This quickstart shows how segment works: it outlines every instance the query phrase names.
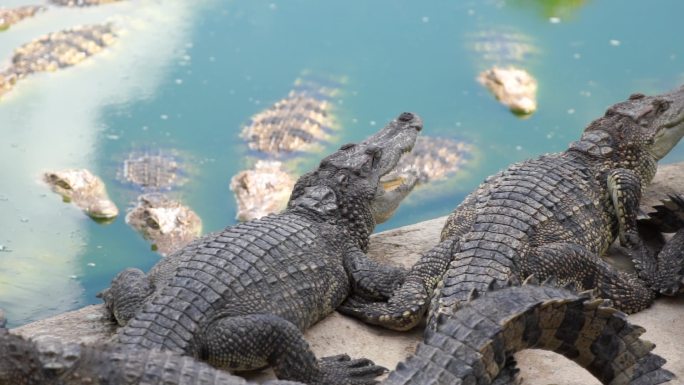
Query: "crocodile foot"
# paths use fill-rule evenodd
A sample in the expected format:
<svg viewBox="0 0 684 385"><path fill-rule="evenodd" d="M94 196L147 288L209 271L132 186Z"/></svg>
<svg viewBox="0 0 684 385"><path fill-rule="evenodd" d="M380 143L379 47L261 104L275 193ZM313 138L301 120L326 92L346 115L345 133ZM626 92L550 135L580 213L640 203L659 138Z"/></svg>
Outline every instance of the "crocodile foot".
<svg viewBox="0 0 684 385"><path fill-rule="evenodd" d="M315 384L328 385L364 385L377 384L376 377L387 372L387 369L379 365L375 365L373 361L364 358L358 359L352 359L346 354L324 357L319 360L319 368L321 372L321 379Z"/></svg>

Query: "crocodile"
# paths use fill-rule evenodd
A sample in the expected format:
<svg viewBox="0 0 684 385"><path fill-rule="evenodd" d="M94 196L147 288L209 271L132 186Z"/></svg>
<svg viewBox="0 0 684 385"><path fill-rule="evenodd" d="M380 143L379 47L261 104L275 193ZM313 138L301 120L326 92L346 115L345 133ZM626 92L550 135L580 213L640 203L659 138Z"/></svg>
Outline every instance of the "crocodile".
<svg viewBox="0 0 684 385"><path fill-rule="evenodd" d="M52 336L44 336L30 340L11 334L0 325L0 385L86 385L90 384L133 385L143 384L150 385L257 385L187 356L169 351L137 349L113 345L87 346L74 343L63 343ZM294 383L285 381L268 381L267 385L286 385Z"/></svg>
<svg viewBox="0 0 684 385"><path fill-rule="evenodd" d="M318 167L298 179L287 207L282 213L239 224L201 238L159 262L147 275L137 269L126 269L113 279L111 287L100 294L118 323L124 325L114 337L118 344L142 348L160 348L202 359L215 366L236 371L272 366L278 378L316 384L366 384L385 369L367 360L317 360L300 333L330 313L353 291L380 298L388 296L406 271L382 266L369 260L365 253L375 223L374 216L395 208L408 192L399 187L387 192L382 189L380 178L392 170L403 154L411 150L422 127L422 120L417 115L407 112L400 115L375 134L358 144L347 144L321 161Z"/></svg>
<svg viewBox="0 0 684 385"><path fill-rule="evenodd" d="M181 158L176 150L144 150L142 151L133 151L128 154L117 173L117 177L120 181L146 192L170 191L186 183L185 172L182 166Z"/></svg>
<svg viewBox="0 0 684 385"><path fill-rule="evenodd" d="M123 0L48 0L51 4L59 6L72 7L87 7L94 6L122 1Z"/></svg>
<svg viewBox="0 0 684 385"><path fill-rule="evenodd" d="M242 129L240 136L247 141L250 149L274 157L278 157L288 154L299 152L311 152L321 150L321 143L331 140L331 132L336 128L337 123L333 114L334 106L331 99L339 93L337 81L333 79L315 79L309 74L305 74L296 80L293 88L286 97L282 99L251 117L250 123Z"/></svg>
<svg viewBox="0 0 684 385"><path fill-rule="evenodd" d="M502 26L482 30L467 35L468 48L478 54L480 62L477 66L484 65L488 68L481 71L477 77L477 81L485 87L504 105L517 116L524 118L535 112L537 108L536 96L538 85L536 80L526 69L528 59L539 52L532 38L510 27Z"/></svg>
<svg viewBox="0 0 684 385"><path fill-rule="evenodd" d="M474 149L470 144L450 138L422 136L418 138L412 152L403 158L394 171L383 178L383 181L390 182L394 179L400 179L406 176L410 172L416 172L419 184L426 184L432 181L437 181L445 179L461 170L468 161Z"/></svg>
<svg viewBox="0 0 684 385"><path fill-rule="evenodd" d="M202 222L199 216L193 211L179 202L161 193L148 193L139 196L135 207L127 213L125 220L132 227L142 234L144 238L152 241L152 248L164 256L168 255L189 243L201 234Z"/></svg>
<svg viewBox="0 0 684 385"><path fill-rule="evenodd" d="M651 352L655 345L638 337L646 330L628 322L624 314L608 306L605 300L594 298L587 292L581 294L546 283L542 286L530 285L529 280L522 286L489 288L487 292L471 296L454 317L442 313L437 319L437 327L417 348L415 353L399 364L382 383L388 385L486 384L507 369L506 357L517 351L529 348L538 348L556 352L584 366L604 384L621 385L653 385L669 381L674 376L662 367L665 360ZM195 384L216 385L249 384L245 380L176 352L133 348L119 345L89 346L62 343L49 337L27 340L0 329L0 384L48 385L52 384L73 385L99 383L104 380L107 384L188 385ZM297 384L285 381L269 381L269 385ZM334 359L350 363L344 355Z"/></svg>
<svg viewBox="0 0 684 385"><path fill-rule="evenodd" d="M272 213L281 212L286 206L295 183L295 179L284 169L282 162L274 161L258 160L252 169L242 171L231 177L230 188L234 193L237 204L236 220L243 221L257 219Z"/></svg>
<svg viewBox="0 0 684 385"><path fill-rule="evenodd" d="M7 30L11 26L15 24L24 19L32 17L38 13L43 11L46 9L44 7L36 5L27 5L14 8L0 8L0 31Z"/></svg>
<svg viewBox="0 0 684 385"><path fill-rule="evenodd" d="M578 281L582 288L598 290L600 296L613 300L617 308L627 312L636 312L650 305L656 295L651 287L663 272L657 270L672 265L664 261L656 261L646 252L637 230L637 212L642 189L654 176L658 163L679 141L684 134L684 86L668 93L652 96L633 94L628 100L609 107L605 115L589 124L578 141L572 143L568 150L517 163L488 178L456 208L447 220L441 234L441 242L423 255L387 301L372 301L356 295L349 298L338 310L367 322L398 330L407 330L419 324L424 313L428 312L428 330L433 329L439 314L453 314L472 291L481 291L493 282L505 282L513 275L524 277L533 274L542 279L554 274L560 281ZM616 238L633 252L639 277L617 270L600 258ZM678 279L665 285L679 285Z"/></svg>
<svg viewBox="0 0 684 385"><path fill-rule="evenodd" d="M43 174L43 179L51 188L56 193L62 196L64 202L72 202L84 211L87 215L96 220L101 221L109 221L114 219L118 214L118 209L108 196L104 182L99 178L86 169L66 169L57 171L48 171Z"/></svg>
<svg viewBox="0 0 684 385"><path fill-rule="evenodd" d="M117 179L126 186L143 192L138 196L134 207L128 210L125 222L152 243L152 249L166 256L179 249L201 235L202 223L200 217L189 207L183 204L176 198L166 194L184 185L188 181L187 172L183 164L180 152L174 149L144 149L131 151L125 158L117 171Z"/></svg>
<svg viewBox="0 0 684 385"><path fill-rule="evenodd" d="M107 23L75 27L47 34L17 48L11 58L11 64L0 71L0 95L10 91L18 81L25 78L34 73L49 72L76 65L91 56L96 55L115 42L118 36L112 24Z"/></svg>

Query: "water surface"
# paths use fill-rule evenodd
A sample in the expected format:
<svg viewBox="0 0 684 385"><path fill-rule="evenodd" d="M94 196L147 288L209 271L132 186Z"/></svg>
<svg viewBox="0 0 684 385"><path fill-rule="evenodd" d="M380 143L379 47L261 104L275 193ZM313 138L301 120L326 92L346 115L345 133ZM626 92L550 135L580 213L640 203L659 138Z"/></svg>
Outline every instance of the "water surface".
<svg viewBox="0 0 684 385"><path fill-rule="evenodd" d="M517 160L565 149L587 123L601 115L606 107L637 91L647 93L663 92L684 82L684 51L678 28L684 4L676 0L660 0L657 5L633 1L545 1L541 0L412 2L395 0L331 2L308 0L272 1L144 1L140 0L81 10L53 8L0 34L0 57L5 65L15 47L43 34L81 24L112 21L123 30L119 42L105 53L72 68L23 80L0 101L0 251L0 308L6 309L12 326L99 301L94 297L120 269L134 265L146 270L159 259L146 242L123 222L123 215L110 225L99 225L84 216L74 205L65 204L39 180L42 170L86 166L104 179L111 197L122 210L130 206L139 192L115 179L119 166L129 152L142 149L174 149L182 155L189 181L174 193L202 217L205 233L235 223L236 206L228 185L230 177L248 165L246 144L237 136L249 117L286 95L303 71L347 78L335 103L341 129L326 152L343 143L362 139L402 111L417 111L425 120L424 134L468 141L476 150L466 169L450 181L417 190L381 230L447 214L486 176ZM539 81L539 110L527 120L514 117L474 80L479 70L513 61L530 71ZM510 47L518 39L530 49L520 58L511 58ZM477 51L475 42L497 47L497 57ZM314 165L321 155L311 155L298 165L302 172ZM665 161L684 161L684 146L678 147ZM23 0L5 0L2 5L29 4Z"/></svg>

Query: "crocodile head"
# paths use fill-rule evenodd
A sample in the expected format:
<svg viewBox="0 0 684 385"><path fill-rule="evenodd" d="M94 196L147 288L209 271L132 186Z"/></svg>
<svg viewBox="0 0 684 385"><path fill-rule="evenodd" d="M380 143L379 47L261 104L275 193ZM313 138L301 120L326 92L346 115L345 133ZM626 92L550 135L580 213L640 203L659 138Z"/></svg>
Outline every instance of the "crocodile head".
<svg viewBox="0 0 684 385"><path fill-rule="evenodd" d="M627 101L616 104L608 109L604 117L597 119L589 125L578 142L572 144L571 149L580 151L595 157L607 159L613 163L612 167L622 167L641 171L645 180L650 180L655 172L655 163L668 154L684 135L684 86L667 93L651 96L640 94L632 94Z"/></svg>
<svg viewBox="0 0 684 385"><path fill-rule="evenodd" d="M389 123L374 135L357 144L345 144L337 151L322 160L318 168L300 177L294 188L288 204L288 210L311 213L317 218L339 224L346 224L353 234L365 239L372 231L375 225L389 218L400 202L411 190L418 179L414 176L408 176L400 183L393 184L393 190L386 190L380 179L394 169L402 155L412 150L418 134L423 125L421 118L414 114L405 112Z"/></svg>
<svg viewBox="0 0 684 385"><path fill-rule="evenodd" d="M628 116L642 128L640 132L643 136L647 151L657 160L663 159L684 135L684 86L681 87L668 93L654 96L646 96L642 94L633 94L627 101L618 104L609 109L608 113L619 114Z"/></svg>

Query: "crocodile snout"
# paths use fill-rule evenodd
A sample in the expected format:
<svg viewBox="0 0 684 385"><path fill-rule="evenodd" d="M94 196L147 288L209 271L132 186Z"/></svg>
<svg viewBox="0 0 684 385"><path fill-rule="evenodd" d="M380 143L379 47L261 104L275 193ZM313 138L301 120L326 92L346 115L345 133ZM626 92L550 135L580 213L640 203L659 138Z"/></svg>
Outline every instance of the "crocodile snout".
<svg viewBox="0 0 684 385"><path fill-rule="evenodd" d="M418 116L410 112L404 112L397 118L399 122L405 123L409 123L409 127L412 128L416 129L417 131L421 131L423 127L423 123L421 118Z"/></svg>

